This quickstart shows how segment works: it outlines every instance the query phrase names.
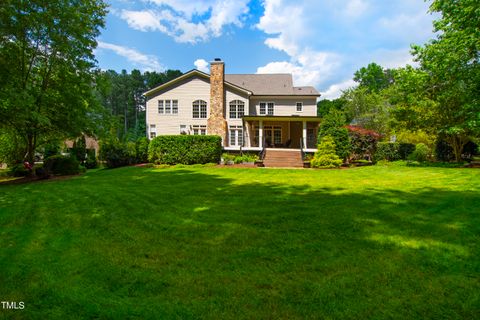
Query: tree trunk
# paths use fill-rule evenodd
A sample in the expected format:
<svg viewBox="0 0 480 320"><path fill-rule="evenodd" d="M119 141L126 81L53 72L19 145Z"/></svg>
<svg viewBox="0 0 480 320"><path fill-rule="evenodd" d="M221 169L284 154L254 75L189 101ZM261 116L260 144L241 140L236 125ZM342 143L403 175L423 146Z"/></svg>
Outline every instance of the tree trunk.
<svg viewBox="0 0 480 320"><path fill-rule="evenodd" d="M24 161L28 161L33 167L33 165L35 161L36 141L36 136L33 134L28 134L27 137L27 150Z"/></svg>
<svg viewBox="0 0 480 320"><path fill-rule="evenodd" d="M447 142L449 143L453 150L456 162L461 162L462 160L461 156L462 154L463 148L468 141L466 138L458 136L451 136L447 138Z"/></svg>

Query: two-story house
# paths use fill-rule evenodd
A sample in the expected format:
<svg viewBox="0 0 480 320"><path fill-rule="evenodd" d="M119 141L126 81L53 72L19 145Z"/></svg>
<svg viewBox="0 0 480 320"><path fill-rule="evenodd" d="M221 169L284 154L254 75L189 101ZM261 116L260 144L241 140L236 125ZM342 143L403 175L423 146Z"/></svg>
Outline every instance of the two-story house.
<svg viewBox="0 0 480 320"><path fill-rule="evenodd" d="M317 115L316 101L320 94L314 87L294 87L291 74L225 74L225 63L218 58L210 64L210 75L195 69L167 83L163 84L144 93L147 98L146 111L147 134L150 139L158 135L190 134L199 135L212 134L221 136L224 150L240 150L261 151L263 147L304 149L309 152L315 151L317 140L317 132L320 119Z"/></svg>

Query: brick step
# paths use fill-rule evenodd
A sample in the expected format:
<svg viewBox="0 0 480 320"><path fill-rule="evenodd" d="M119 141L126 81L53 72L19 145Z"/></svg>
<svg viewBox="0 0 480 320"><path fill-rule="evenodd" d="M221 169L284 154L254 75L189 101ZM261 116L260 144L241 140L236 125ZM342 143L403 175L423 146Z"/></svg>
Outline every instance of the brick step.
<svg viewBox="0 0 480 320"><path fill-rule="evenodd" d="M264 159L263 163L265 167L299 167L297 168L303 167L303 163L300 151L296 150L289 151L281 150L267 150Z"/></svg>

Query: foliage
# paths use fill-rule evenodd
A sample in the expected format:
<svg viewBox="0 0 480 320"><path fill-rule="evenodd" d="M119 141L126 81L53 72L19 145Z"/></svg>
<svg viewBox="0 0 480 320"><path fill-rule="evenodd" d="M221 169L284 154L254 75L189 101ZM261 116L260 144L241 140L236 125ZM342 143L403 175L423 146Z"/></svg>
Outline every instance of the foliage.
<svg viewBox="0 0 480 320"><path fill-rule="evenodd" d="M87 169L93 169L97 167L98 165L97 159L95 155L95 150L93 149L88 149L87 152L87 156L84 164Z"/></svg>
<svg viewBox="0 0 480 320"><path fill-rule="evenodd" d="M372 130L370 130L357 126L350 125L345 127L349 130L349 136L351 144L351 149L350 160L358 160L363 159L371 161L375 153L378 141L382 135Z"/></svg>
<svg viewBox="0 0 480 320"><path fill-rule="evenodd" d="M410 144L411 145L415 145L419 143L423 143L433 150L435 143L436 138L435 135L427 133L426 131L420 129L415 131L401 129L396 134L396 141L402 143Z"/></svg>
<svg viewBox="0 0 480 320"><path fill-rule="evenodd" d="M142 73L138 70L134 69L129 74L125 69L118 73L112 70L103 71L96 74L96 80L97 84L96 91L97 96L101 103L111 116L110 121L107 125L112 134L122 140L136 141L140 138L145 136L146 128L145 118L146 120L145 107L146 99L143 93L148 90L182 75L179 70L168 70L164 72L146 72Z"/></svg>
<svg viewBox="0 0 480 320"><path fill-rule="evenodd" d="M325 99L321 100L317 103L317 116L322 117L326 116L329 112L333 110L342 111L344 110L346 101L342 98L341 97L336 99L332 100ZM348 120L351 121L351 119Z"/></svg>
<svg viewBox="0 0 480 320"><path fill-rule="evenodd" d="M149 142L148 138L144 137L140 137L140 138L136 140L135 144L136 148L136 158L137 156L136 162L139 163L144 163L148 162L148 154Z"/></svg>
<svg viewBox="0 0 480 320"><path fill-rule="evenodd" d="M105 161L107 168L115 168L128 165L135 163L136 153L135 143L130 142L128 143L120 142L120 140L116 138L112 138L108 139L105 139L100 142L100 159Z"/></svg>
<svg viewBox="0 0 480 320"><path fill-rule="evenodd" d="M81 164L83 164L86 158L87 151L86 146L86 140L84 135L81 135L75 142L74 140L72 151L71 150L72 156L76 157L76 159L80 161Z"/></svg>
<svg viewBox="0 0 480 320"><path fill-rule="evenodd" d="M313 158L310 162L311 167L316 168L332 168L339 167L342 163L342 161L336 153L335 147L335 143L333 138L327 135L322 137L318 146L318 149Z"/></svg>
<svg viewBox="0 0 480 320"><path fill-rule="evenodd" d="M12 130L0 130L0 164L5 162L8 166L22 161L24 157L26 149L25 143L22 141L21 137Z"/></svg>
<svg viewBox="0 0 480 320"><path fill-rule="evenodd" d="M96 114L100 112L92 91L93 77L92 69L95 65L94 50L97 44L96 39L104 25L104 18L106 14L106 4L101 0L77 1L51 1L12 0L2 3L0 14L0 90L0 125L13 131L26 142L26 160L32 163L38 145L51 138L77 135L83 131L92 131L95 127Z"/></svg>
<svg viewBox="0 0 480 320"><path fill-rule="evenodd" d="M421 162L423 162L427 161L428 157L429 157L431 152L429 148L425 144L421 143L417 144L414 151L408 158L410 160Z"/></svg>
<svg viewBox="0 0 480 320"><path fill-rule="evenodd" d="M48 173L60 175L72 175L80 173L80 163L75 157L71 156L56 155L48 158L44 161L44 168Z"/></svg>
<svg viewBox="0 0 480 320"><path fill-rule="evenodd" d="M43 155L44 159L48 158L52 156L60 154L61 149L60 146L60 142L55 140L54 140L47 142L44 146L44 150Z"/></svg>
<svg viewBox="0 0 480 320"><path fill-rule="evenodd" d="M360 88L365 88L369 93L373 92L377 93L386 88L390 86L394 81L394 71L390 69L385 69L379 65L375 63L370 63L367 67L363 67L354 73L354 81L358 82Z"/></svg>
<svg viewBox="0 0 480 320"><path fill-rule="evenodd" d="M395 142L397 143L387 142L378 142L375 154L375 161L385 160L389 161L406 160L411 153L415 150L415 145L408 143L401 143Z"/></svg>
<svg viewBox="0 0 480 320"><path fill-rule="evenodd" d="M184 135L183 135L166 135L162 136L159 136L151 140L149 147L149 161L159 164L194 164L219 163L222 152L221 139L219 136Z"/></svg>
<svg viewBox="0 0 480 320"><path fill-rule="evenodd" d="M322 120L319 130L318 135L318 141L321 141L322 137L328 136L332 137L334 141L336 153L341 159L345 159L349 156L351 147L349 139L348 130L344 127L346 123L345 117L343 113L337 110L332 109Z"/></svg>
<svg viewBox="0 0 480 320"><path fill-rule="evenodd" d="M13 165L9 168L9 174L15 177L23 177L27 176L31 174L31 171L25 168L24 164L22 163L18 163Z"/></svg>
<svg viewBox="0 0 480 320"><path fill-rule="evenodd" d="M227 153L223 153L221 156L221 160L222 158L225 163L232 161L233 162L234 162L236 155Z"/></svg>
<svg viewBox="0 0 480 320"><path fill-rule="evenodd" d="M342 96L345 101L345 114L348 119L352 119L351 123L364 128L376 131L384 135L388 134L390 130L390 112L392 107L389 98L390 90L386 89L380 92L370 91L364 87L358 87L358 88L346 90Z"/></svg>

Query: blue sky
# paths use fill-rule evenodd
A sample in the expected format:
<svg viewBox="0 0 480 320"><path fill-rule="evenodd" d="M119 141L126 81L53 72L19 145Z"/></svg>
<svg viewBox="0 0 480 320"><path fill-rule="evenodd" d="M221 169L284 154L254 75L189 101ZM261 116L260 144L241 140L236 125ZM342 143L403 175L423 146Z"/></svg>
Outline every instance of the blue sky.
<svg viewBox="0 0 480 320"><path fill-rule="evenodd" d="M208 62L218 57L226 61L226 73L293 73L295 85L313 85L322 93L323 98L334 98L340 96L342 90L354 85L352 78L355 71L371 62L376 62L385 67L397 67L413 63L409 52L411 43L422 44L433 37L432 28L433 16L428 13L429 2L421 0L199 0L143 0L139 1L111 0L105 28L98 39L99 45L95 52L100 68L117 70L126 69L155 70L178 69L184 72L195 68L208 72Z"/></svg>

